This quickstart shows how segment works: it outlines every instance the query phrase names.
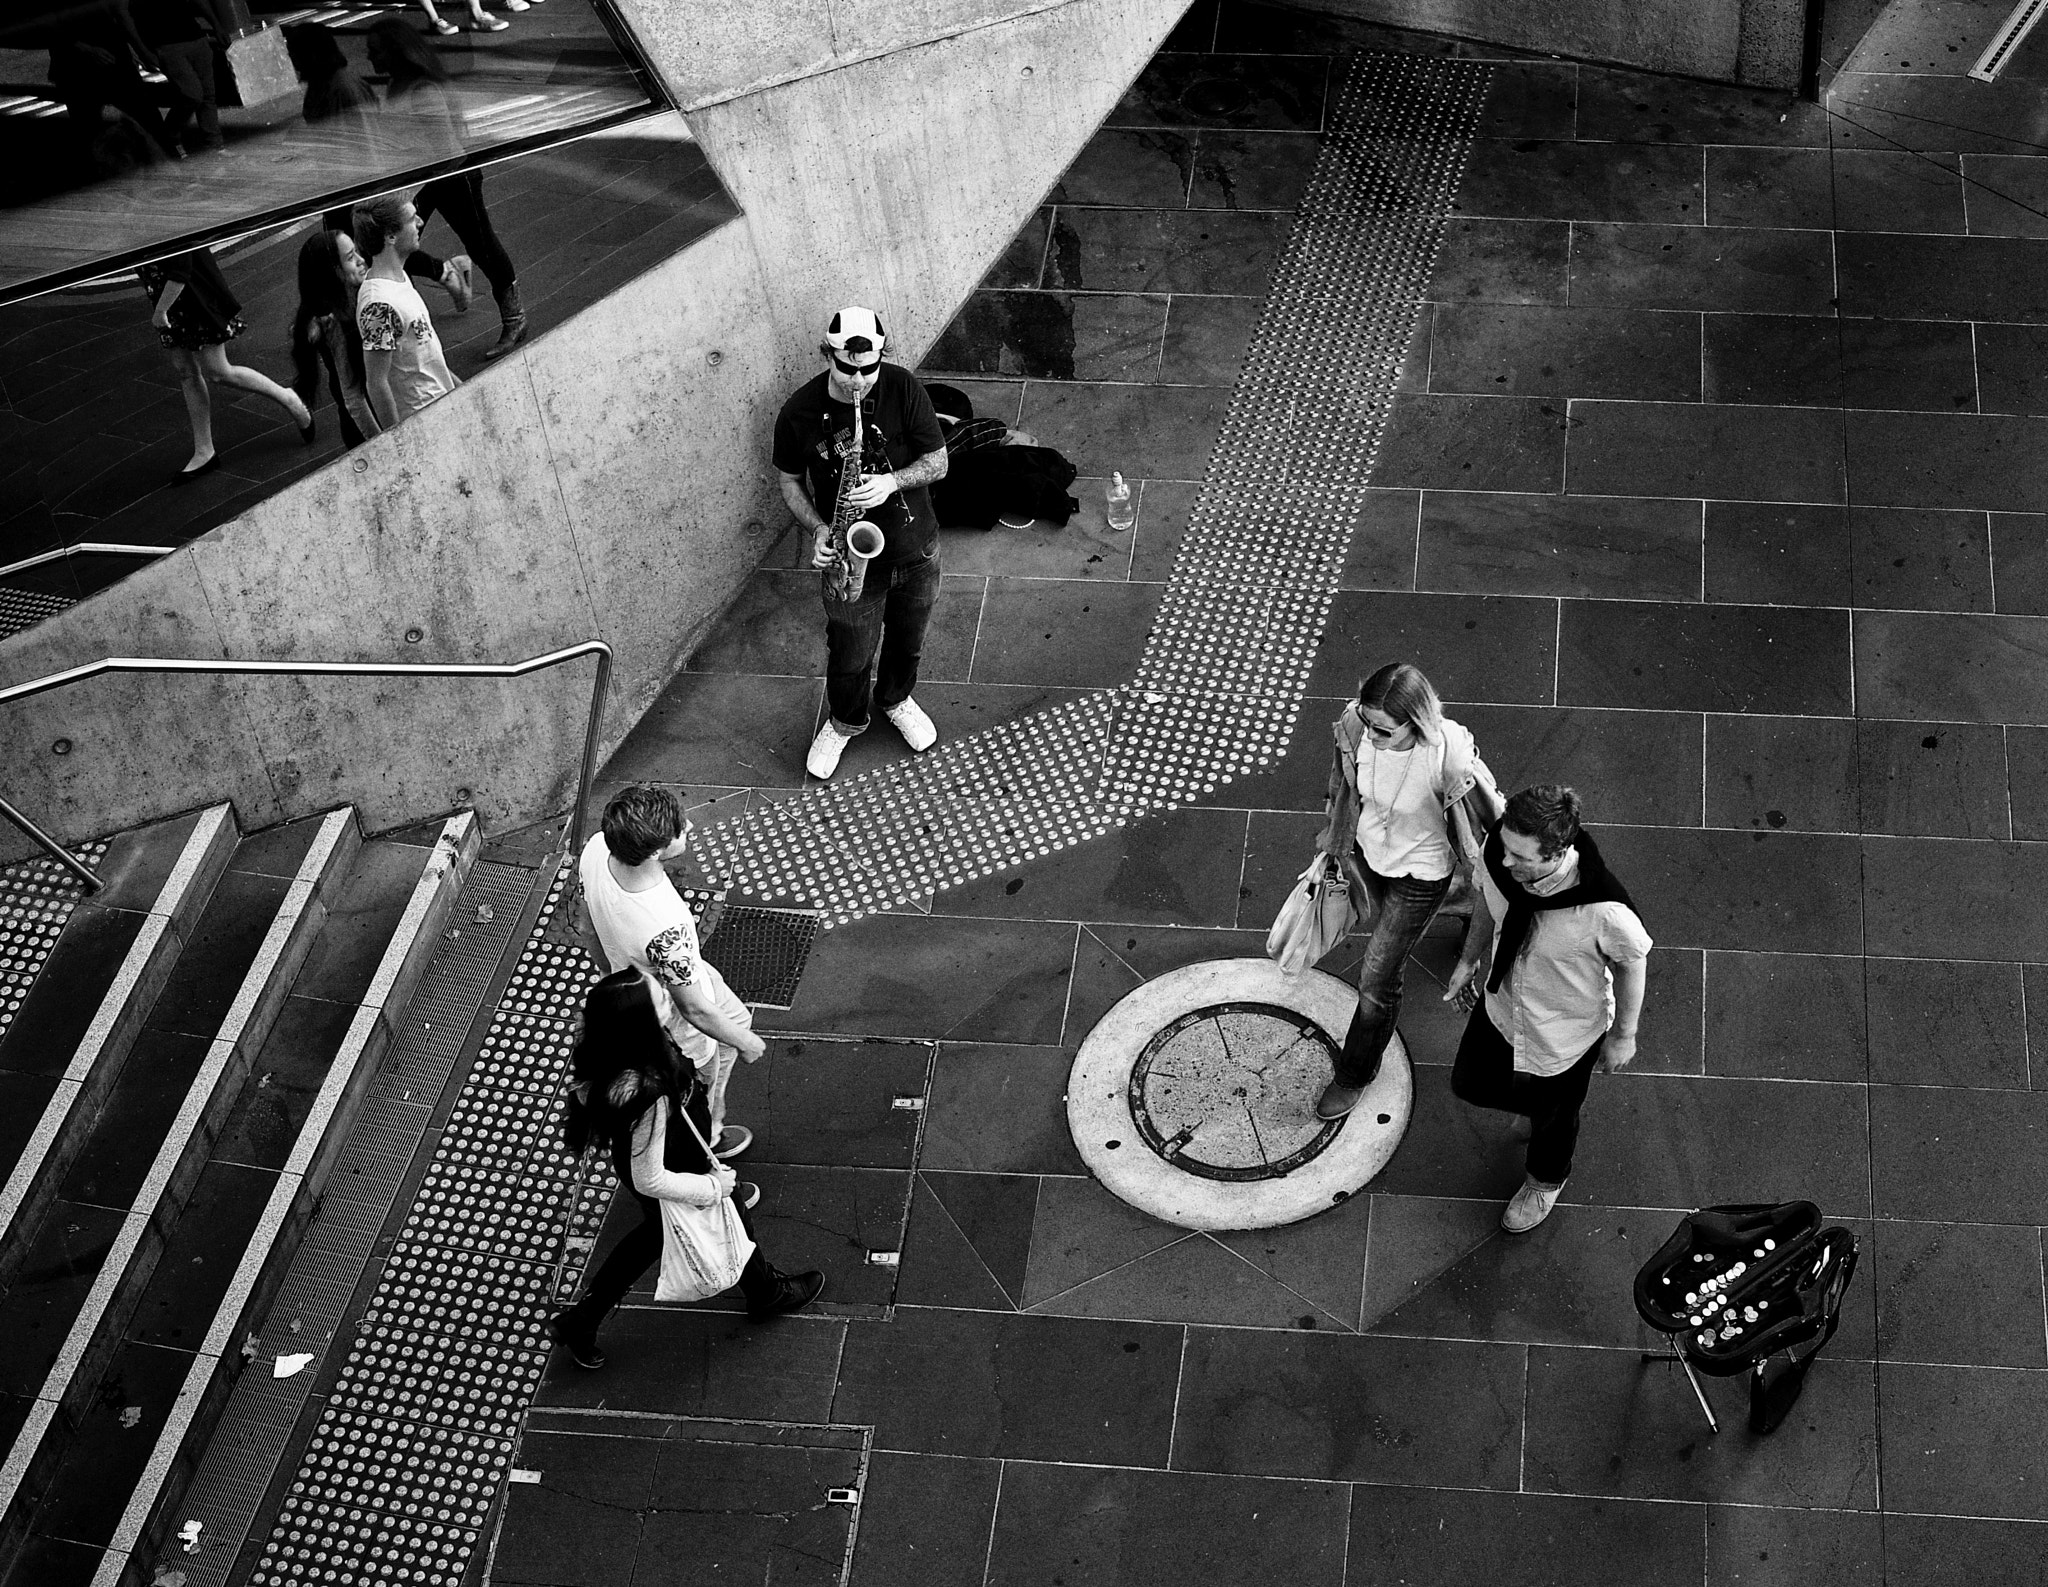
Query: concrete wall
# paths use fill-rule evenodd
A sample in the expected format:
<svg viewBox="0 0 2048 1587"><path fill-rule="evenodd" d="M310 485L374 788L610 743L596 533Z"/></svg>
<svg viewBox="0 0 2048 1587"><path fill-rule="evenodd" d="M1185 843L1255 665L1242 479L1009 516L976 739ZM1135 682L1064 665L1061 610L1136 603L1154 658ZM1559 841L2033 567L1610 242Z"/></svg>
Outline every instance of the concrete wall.
<svg viewBox="0 0 2048 1587"><path fill-rule="evenodd" d="M505 661L597 636L619 653L605 742L615 744L658 695L787 523L767 460L773 413L789 388L818 368L814 347L831 309L852 300L878 308L905 363L926 347L1176 22L1186 0L1067 0L1053 5L768 0L752 7L706 7L693 0L629 0L628 8L719 173L747 213L488 371L431 409L107 591L0 645L0 684L117 654L252 658ZM353 801L373 831L470 802L494 825L536 819L568 803L590 681L584 664L516 682L103 678L0 711L0 793L72 841L226 796L253 827ZM25 850L0 827L0 856Z"/></svg>
<svg viewBox="0 0 2048 1587"><path fill-rule="evenodd" d="M1298 0L1309 9L1396 26L1443 33L1572 58L1615 63L1655 71L1790 90L1797 88L1807 0Z"/></svg>

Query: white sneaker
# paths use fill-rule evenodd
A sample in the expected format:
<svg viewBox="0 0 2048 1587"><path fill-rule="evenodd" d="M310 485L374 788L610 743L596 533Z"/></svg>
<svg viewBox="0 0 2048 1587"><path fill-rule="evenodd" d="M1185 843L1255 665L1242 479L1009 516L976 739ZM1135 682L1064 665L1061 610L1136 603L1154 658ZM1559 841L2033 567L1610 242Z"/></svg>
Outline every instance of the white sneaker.
<svg viewBox="0 0 2048 1587"><path fill-rule="evenodd" d="M1532 1230L1549 1216L1561 1194L1562 1186L1545 1187L1525 1178L1525 1183L1513 1196L1505 1209L1501 1226L1507 1233L1518 1234Z"/></svg>
<svg viewBox="0 0 2048 1587"><path fill-rule="evenodd" d="M837 768L846 745L857 734L842 730L829 715L818 732L807 754L806 769L813 776L822 780L830 777Z"/></svg>
<svg viewBox="0 0 2048 1587"><path fill-rule="evenodd" d="M897 729L913 752L923 752L936 742L937 734L935 725L913 699L906 699L885 711L885 715Z"/></svg>

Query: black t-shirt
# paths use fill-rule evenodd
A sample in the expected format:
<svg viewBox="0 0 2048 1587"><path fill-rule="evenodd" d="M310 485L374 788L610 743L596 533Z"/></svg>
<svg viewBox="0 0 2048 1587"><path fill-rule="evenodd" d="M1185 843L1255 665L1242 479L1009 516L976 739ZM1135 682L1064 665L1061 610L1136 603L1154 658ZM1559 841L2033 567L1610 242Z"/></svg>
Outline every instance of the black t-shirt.
<svg viewBox="0 0 2048 1587"><path fill-rule="evenodd" d="M782 406L774 430L773 464L780 472L803 477L816 510L830 522L837 502L842 448L851 442L852 406L829 397L827 374L822 373L798 389ZM909 371L885 362L876 384L863 401L863 458L866 473L891 472L945 447L945 439L925 389ZM938 525L926 488L921 486L897 493L867 515L884 533L885 545L877 561L886 564L927 556L935 549Z"/></svg>

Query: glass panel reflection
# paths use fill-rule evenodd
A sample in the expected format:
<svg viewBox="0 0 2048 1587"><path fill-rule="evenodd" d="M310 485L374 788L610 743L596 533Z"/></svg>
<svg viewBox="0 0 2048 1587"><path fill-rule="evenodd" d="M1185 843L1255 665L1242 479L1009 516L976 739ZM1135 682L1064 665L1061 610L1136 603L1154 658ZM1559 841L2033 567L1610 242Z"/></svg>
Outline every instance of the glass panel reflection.
<svg viewBox="0 0 2048 1587"><path fill-rule="evenodd" d="M243 0L12 0L0 10L0 303L219 238L237 229L453 172L461 167L641 116L661 103L650 75L607 13L587 0L494 0L494 4L343 5L247 10ZM463 202L452 189L427 207L455 217Z"/></svg>
<svg viewBox="0 0 2048 1587"><path fill-rule="evenodd" d="M349 208L308 214L0 308L0 634L16 630L129 573L146 559L103 548L50 557L71 547L173 546L223 523L402 416L397 347L367 348L361 332L362 260ZM542 150L438 179L458 190L454 202L429 203L428 188L402 187L364 212L432 212L421 235L401 226L384 247L386 284L373 294L424 308L451 381L474 379L506 340L512 306L524 332L538 335L660 263L738 212L677 114L665 111ZM462 202L482 193L493 237L514 269L510 302L494 301L488 264L454 222ZM386 356L387 415L380 417L368 367L378 351Z"/></svg>

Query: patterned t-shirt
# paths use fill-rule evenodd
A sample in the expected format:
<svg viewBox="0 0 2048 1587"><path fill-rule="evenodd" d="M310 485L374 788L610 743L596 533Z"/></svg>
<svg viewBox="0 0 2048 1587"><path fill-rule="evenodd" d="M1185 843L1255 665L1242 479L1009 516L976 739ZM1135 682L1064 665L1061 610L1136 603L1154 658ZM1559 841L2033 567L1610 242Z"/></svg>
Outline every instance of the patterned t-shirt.
<svg viewBox="0 0 2048 1587"><path fill-rule="evenodd" d="M356 318L365 351L390 353L390 385L401 416L414 412L456 388L459 382L449 369L423 299L410 283L372 276L358 289Z"/></svg>

